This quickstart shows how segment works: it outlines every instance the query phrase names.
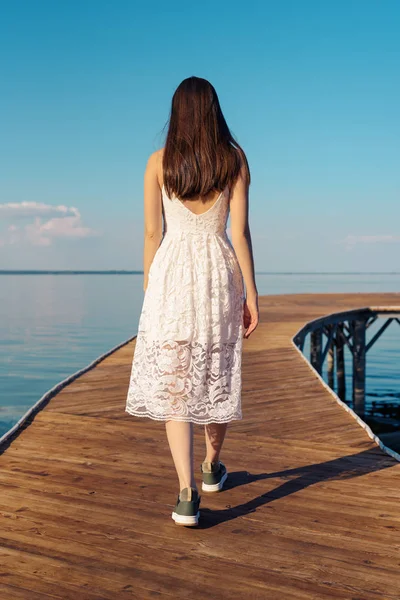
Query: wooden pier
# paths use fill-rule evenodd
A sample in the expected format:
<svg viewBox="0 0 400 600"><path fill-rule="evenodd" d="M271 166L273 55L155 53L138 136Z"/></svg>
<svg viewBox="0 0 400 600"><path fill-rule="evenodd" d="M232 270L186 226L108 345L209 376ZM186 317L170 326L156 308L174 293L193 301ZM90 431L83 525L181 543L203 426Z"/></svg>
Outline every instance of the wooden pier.
<svg viewBox="0 0 400 600"><path fill-rule="evenodd" d="M23 423L2 442L0 460L0 596L3 600L38 599L84 600L160 598L202 600L311 600L400 600L400 461L385 452L332 392L296 347L293 338L307 322L331 313L373 306L400 307L400 294L317 294L275 295L260 297L261 323L252 337L244 342L243 367L243 420L230 424L222 456L230 474L225 490L218 494L202 494L200 527L186 528L175 525L170 516L176 500L178 486L163 423L131 417L124 410L135 340L119 348L41 403ZM195 426L195 459L200 484L199 466L204 457L203 428Z"/></svg>

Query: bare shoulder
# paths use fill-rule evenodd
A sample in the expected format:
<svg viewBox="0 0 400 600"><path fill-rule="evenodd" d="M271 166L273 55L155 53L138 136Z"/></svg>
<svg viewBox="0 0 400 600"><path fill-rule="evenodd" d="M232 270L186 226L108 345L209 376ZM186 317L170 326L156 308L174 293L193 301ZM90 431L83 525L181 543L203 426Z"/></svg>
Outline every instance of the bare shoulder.
<svg viewBox="0 0 400 600"><path fill-rule="evenodd" d="M160 163L162 159L163 155L163 150L165 149L159 149L150 154L148 158L148 165L154 166Z"/></svg>
<svg viewBox="0 0 400 600"><path fill-rule="evenodd" d="M237 179L234 183L240 187L248 188L251 180L249 164L246 155L242 149L238 152L240 168Z"/></svg>
<svg viewBox="0 0 400 600"><path fill-rule="evenodd" d="M162 186L162 161L164 152L164 148L154 151L149 157L147 163L146 170L152 171L153 175L157 177L161 189Z"/></svg>

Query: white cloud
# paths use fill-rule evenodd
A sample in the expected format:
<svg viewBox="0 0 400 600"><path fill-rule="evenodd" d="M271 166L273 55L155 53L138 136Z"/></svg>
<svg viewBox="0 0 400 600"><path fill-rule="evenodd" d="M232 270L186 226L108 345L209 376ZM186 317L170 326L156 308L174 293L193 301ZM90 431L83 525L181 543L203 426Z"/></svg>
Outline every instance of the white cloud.
<svg viewBox="0 0 400 600"><path fill-rule="evenodd" d="M10 203L0 204L0 217L19 218L23 218L35 216L41 216L45 218L51 217L62 214L63 215L73 214L79 211L74 207L69 207L62 205L55 206L36 202L22 202L20 203Z"/></svg>
<svg viewBox="0 0 400 600"><path fill-rule="evenodd" d="M389 234L383 235L348 235L337 243L344 245L348 249L352 249L355 245L360 244L366 244L389 243L400 243L400 236Z"/></svg>
<svg viewBox="0 0 400 600"><path fill-rule="evenodd" d="M34 221L28 223L23 226L19 226L12 224L8 225L6 237L0 238L0 246L12 244L28 243L32 245L41 246L50 246L55 238L61 238L83 238L100 234L90 228L83 226L79 210L75 207L68 207L63 205L55 206L34 202L22 202L20 203L14 203L0 204L0 219L23 219L30 219L34 216Z"/></svg>

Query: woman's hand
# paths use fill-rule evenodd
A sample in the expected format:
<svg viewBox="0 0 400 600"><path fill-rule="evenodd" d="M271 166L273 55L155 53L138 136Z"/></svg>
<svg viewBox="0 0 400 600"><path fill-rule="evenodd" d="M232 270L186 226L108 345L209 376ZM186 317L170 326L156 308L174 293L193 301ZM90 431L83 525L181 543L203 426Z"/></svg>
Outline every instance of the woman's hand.
<svg viewBox="0 0 400 600"><path fill-rule="evenodd" d="M258 324L259 320L258 295L252 297L247 297L244 304L243 313L243 321L245 329L244 338L248 339L251 334L256 328Z"/></svg>

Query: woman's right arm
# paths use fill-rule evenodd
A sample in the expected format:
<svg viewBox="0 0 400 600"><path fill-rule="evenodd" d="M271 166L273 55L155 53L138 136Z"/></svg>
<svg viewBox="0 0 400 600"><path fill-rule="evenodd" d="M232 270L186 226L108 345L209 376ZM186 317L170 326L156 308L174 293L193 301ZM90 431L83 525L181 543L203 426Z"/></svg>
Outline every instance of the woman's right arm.
<svg viewBox="0 0 400 600"><path fill-rule="evenodd" d="M253 253L248 214L249 200L249 186L246 179L243 165L240 174L232 190L230 204L231 226L231 232L232 244L234 249L242 272L246 290L246 300L244 308L244 320L245 330L244 337L247 339L256 328L259 322L258 293L255 280L255 274Z"/></svg>
<svg viewBox="0 0 400 600"><path fill-rule="evenodd" d="M163 237L162 196L158 178L158 153L156 150L149 158L147 162L144 178L144 250L143 255L144 273L143 290L146 291L148 283L148 279L150 268Z"/></svg>

